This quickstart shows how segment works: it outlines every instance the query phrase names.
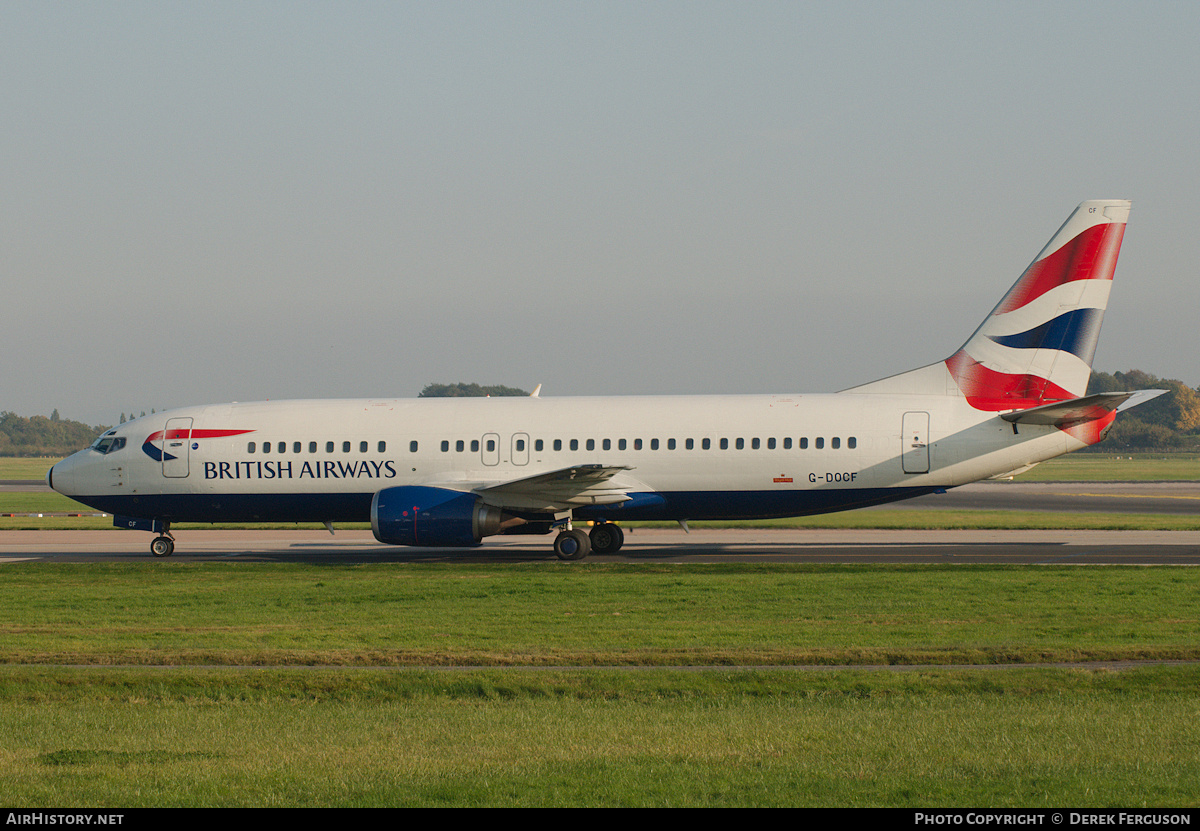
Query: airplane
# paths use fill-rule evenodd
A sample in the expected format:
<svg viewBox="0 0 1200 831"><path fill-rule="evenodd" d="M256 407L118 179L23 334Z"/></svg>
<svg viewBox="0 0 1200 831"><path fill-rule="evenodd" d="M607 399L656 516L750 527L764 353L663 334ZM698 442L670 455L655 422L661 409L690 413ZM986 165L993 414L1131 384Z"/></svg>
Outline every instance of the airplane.
<svg viewBox="0 0 1200 831"><path fill-rule="evenodd" d="M321 522L333 533L333 523L369 521L380 543L410 546L473 547L494 534L554 534L554 554L563 561L616 552L623 544L622 520L691 521L795 517L877 505L1023 472L1037 463L1099 442L1118 413L1167 391L1153 390L1086 395L1091 364L1131 204L1125 200L1094 200L1081 203L962 347L942 361L831 394L575 397L511 397L269 401L186 407L135 419L103 433L91 446L53 465L46 477L52 489L114 516L115 526L154 532L151 554L172 555L174 522Z"/></svg>

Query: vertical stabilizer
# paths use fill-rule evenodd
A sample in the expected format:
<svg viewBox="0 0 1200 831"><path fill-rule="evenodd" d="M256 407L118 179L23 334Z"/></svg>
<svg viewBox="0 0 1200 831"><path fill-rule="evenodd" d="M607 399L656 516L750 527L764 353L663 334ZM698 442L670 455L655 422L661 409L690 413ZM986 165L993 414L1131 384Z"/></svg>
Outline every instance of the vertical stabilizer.
<svg viewBox="0 0 1200 831"><path fill-rule="evenodd" d="M938 393L945 391L961 393L975 409L994 411L1022 409L1084 396L1090 375L1092 361L1131 204L1125 200L1083 201L965 344L943 363L851 389L846 392Z"/></svg>

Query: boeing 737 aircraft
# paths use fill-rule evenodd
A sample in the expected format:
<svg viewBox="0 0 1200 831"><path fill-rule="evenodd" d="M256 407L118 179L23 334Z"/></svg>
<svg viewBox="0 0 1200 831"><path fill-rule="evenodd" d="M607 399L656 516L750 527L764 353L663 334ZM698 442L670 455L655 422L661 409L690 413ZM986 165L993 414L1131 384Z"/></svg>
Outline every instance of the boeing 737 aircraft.
<svg viewBox="0 0 1200 831"><path fill-rule="evenodd" d="M114 516L116 526L158 532L150 547L155 556L170 556L175 546L169 527L178 522L323 522L369 521L380 543L414 546L473 547L490 534L556 534L553 550L564 561L617 551L624 540L619 520L676 520L747 519L810 515L886 503L1012 473L1102 440L1117 413L1163 391L1084 395L1131 203L1119 199L1083 202L961 348L940 362L834 394L545 398L302 400L192 406L134 420L104 433L89 447L54 465L46 477L52 489ZM572 525L594 521L590 534Z"/></svg>

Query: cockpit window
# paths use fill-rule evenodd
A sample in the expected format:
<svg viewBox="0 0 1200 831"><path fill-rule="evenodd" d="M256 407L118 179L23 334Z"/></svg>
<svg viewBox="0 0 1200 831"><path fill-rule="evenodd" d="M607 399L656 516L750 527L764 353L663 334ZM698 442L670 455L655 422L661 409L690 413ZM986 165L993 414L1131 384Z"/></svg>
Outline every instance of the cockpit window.
<svg viewBox="0 0 1200 831"><path fill-rule="evenodd" d="M109 454L120 450L126 446L126 437L115 437L106 435L99 438L91 447L102 454Z"/></svg>

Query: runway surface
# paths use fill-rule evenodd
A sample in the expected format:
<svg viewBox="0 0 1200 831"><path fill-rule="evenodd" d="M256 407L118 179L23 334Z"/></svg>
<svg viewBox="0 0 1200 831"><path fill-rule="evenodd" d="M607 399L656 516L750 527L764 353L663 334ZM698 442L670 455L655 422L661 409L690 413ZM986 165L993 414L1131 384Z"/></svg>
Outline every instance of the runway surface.
<svg viewBox="0 0 1200 831"><path fill-rule="evenodd" d="M1064 565L1200 565L1200 532L1124 531L991 531L807 530L693 530L629 529L623 549L616 555L592 556L583 564L561 563L553 555L550 536L494 538L474 549L431 549L385 546L376 542L369 531L340 531L332 537L326 531L214 530L177 532L175 555L158 561L149 554L150 533L117 531L0 531L0 564L19 562L154 562L165 564L195 562L297 562L322 564L474 562L485 563L543 563L565 567L595 563L835 563Z"/></svg>

